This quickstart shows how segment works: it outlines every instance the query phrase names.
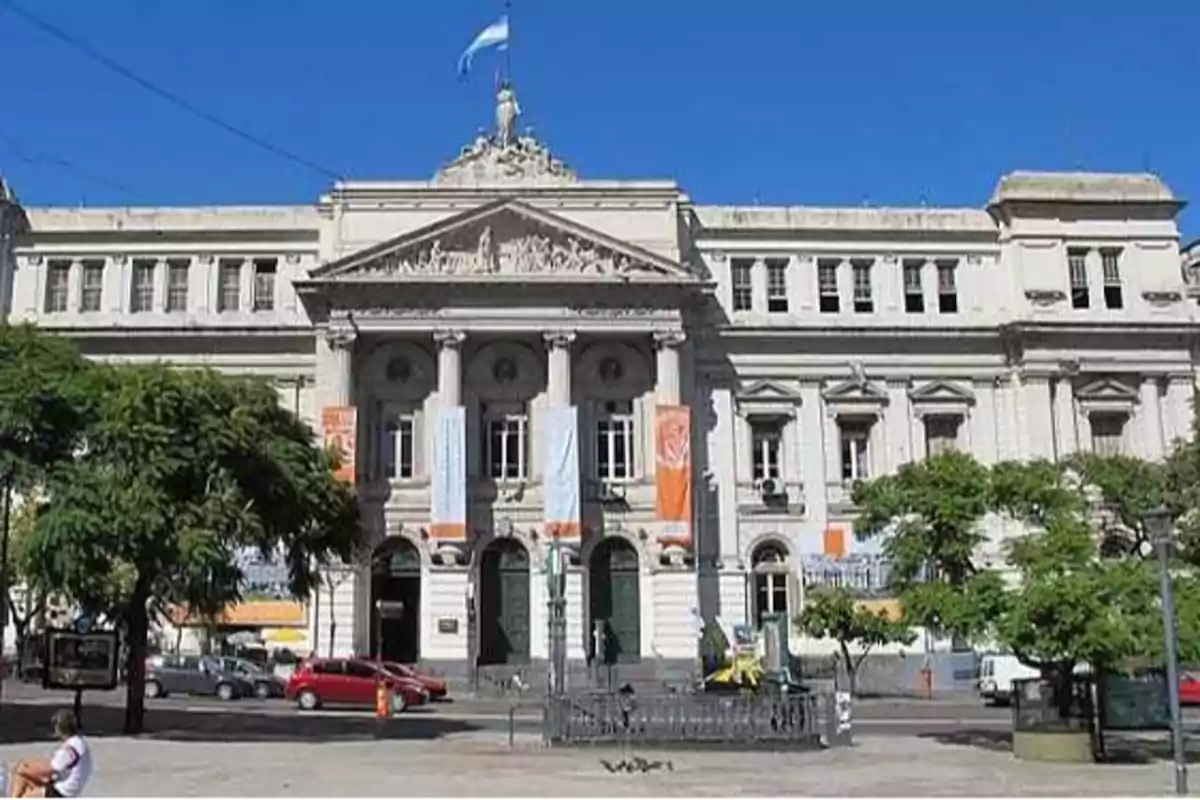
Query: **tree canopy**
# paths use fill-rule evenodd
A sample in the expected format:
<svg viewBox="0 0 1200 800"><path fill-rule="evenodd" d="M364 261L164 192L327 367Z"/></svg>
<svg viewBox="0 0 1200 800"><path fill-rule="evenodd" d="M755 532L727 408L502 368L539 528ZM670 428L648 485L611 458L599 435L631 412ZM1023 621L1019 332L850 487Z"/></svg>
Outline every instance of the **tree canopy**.
<svg viewBox="0 0 1200 800"><path fill-rule="evenodd" d="M92 369L92 405L84 432L87 446L73 458L60 461L46 472L45 487L49 501L24 549L33 578L49 589L70 596L84 612L117 620L125 629L128 652L127 732L139 733L142 725L144 662L150 618L168 606L178 605L200 615L210 615L240 599L242 577L234 556L239 549L255 548L272 557L281 554L289 569L292 592L303 597L313 589L322 561L349 557L359 547L362 535L352 490L332 477L332 459L316 444L312 430L280 405L275 390L265 381L156 365Z"/></svg>
<svg viewBox="0 0 1200 800"><path fill-rule="evenodd" d="M857 672L873 647L894 643L909 644L916 638L910 625L900 620L893 620L886 611L868 608L843 586L816 590L807 600L797 622L805 634L814 638L828 638L837 642L848 681L848 689L852 695L857 693ZM854 657L849 649L852 644L857 646L858 654Z"/></svg>

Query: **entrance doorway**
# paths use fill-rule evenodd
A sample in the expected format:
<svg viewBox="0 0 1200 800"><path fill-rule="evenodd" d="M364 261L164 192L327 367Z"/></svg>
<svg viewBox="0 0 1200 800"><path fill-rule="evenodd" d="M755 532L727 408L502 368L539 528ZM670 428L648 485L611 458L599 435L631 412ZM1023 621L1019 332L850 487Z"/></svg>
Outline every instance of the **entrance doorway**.
<svg viewBox="0 0 1200 800"><path fill-rule="evenodd" d="M492 543L483 551L480 568L480 664L524 664L530 661L530 565L528 553L517 540L503 539Z"/></svg>
<svg viewBox="0 0 1200 800"><path fill-rule="evenodd" d="M636 663L641 660L640 643L640 597L638 555L632 545L620 538L609 538L597 546L591 556L589 568L589 607L591 623L591 650L596 650L596 622L604 622L604 632L600 644L602 652L593 652L593 658L604 664L625 663Z"/></svg>
<svg viewBox="0 0 1200 800"><path fill-rule="evenodd" d="M371 605L371 656L402 663L417 663L419 656L419 634L421 565L419 553L413 544L400 537L390 537L375 550L372 560Z"/></svg>

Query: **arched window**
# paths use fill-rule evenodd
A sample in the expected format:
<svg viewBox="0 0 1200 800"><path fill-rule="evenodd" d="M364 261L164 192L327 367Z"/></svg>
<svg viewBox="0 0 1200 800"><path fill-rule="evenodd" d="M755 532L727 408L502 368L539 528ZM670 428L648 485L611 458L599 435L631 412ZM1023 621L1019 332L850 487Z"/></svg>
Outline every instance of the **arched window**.
<svg viewBox="0 0 1200 800"><path fill-rule="evenodd" d="M765 615L776 614L789 615L789 587L791 571L786 550L777 542L765 542L757 547L752 554L753 616L756 627L761 627Z"/></svg>

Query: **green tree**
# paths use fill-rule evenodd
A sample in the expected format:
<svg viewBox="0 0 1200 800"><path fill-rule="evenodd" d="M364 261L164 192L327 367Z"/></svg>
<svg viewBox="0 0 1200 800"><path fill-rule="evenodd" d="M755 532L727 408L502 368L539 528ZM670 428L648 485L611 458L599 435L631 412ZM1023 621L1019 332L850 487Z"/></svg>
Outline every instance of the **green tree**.
<svg viewBox="0 0 1200 800"><path fill-rule="evenodd" d="M968 454L948 452L902 466L897 473L855 486L851 499L860 511L854 526L856 538L882 540L882 551L891 564L891 581L900 598L909 622L937 632L965 636L971 633L959 599L976 571L975 554L988 537L981 524L990 507L988 470Z"/></svg>
<svg viewBox="0 0 1200 800"><path fill-rule="evenodd" d="M802 612L797 619L798 624L806 635L815 638L828 638L837 642L848 683L848 690L853 696L857 691L857 672L873 647L894 643L910 644L916 637L907 623L891 619L886 610L874 610L867 608L845 587L818 589L807 599ZM856 656L851 653L852 646L859 652Z"/></svg>
<svg viewBox="0 0 1200 800"><path fill-rule="evenodd" d="M46 486L49 502L24 550L33 578L48 590L68 596L85 612L114 620L126 633L128 677L125 730L134 735L143 729L144 664L150 620L170 606L182 606L196 616L214 615L240 599L242 577L234 556L241 548L257 548L266 554L282 553L289 568L293 593L306 597L313 589L322 563L332 558L348 558L360 545L362 534L352 490L332 477L332 459L316 445L312 430L279 405L276 391L265 381L226 377L211 371L178 370L159 365L97 369L94 381L95 412L86 430L86 450L48 471Z"/></svg>

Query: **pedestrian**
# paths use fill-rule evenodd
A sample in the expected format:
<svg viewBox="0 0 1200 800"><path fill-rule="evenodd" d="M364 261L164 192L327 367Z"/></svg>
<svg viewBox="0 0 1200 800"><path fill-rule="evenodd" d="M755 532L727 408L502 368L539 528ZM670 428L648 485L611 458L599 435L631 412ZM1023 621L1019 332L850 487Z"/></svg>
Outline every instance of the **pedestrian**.
<svg viewBox="0 0 1200 800"><path fill-rule="evenodd" d="M82 734L75 714L68 710L58 710L52 719L55 736L61 743L49 760L35 760L19 762L13 770L9 787L9 797L77 797L81 795L91 775L93 765L89 746Z"/></svg>

